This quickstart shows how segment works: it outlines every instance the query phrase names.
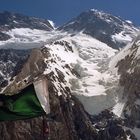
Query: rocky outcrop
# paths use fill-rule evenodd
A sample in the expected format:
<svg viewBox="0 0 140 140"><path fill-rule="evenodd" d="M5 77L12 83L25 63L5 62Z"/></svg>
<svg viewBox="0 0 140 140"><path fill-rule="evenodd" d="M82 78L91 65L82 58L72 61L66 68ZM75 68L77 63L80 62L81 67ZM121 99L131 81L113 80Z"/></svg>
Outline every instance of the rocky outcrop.
<svg viewBox="0 0 140 140"><path fill-rule="evenodd" d="M134 127L139 125L140 119L140 82L140 56L139 58L140 52L140 46L139 41L140 37L138 36L135 40L120 52L116 57L120 58L119 59L119 61L117 61L116 66L118 68L118 72L120 75L120 83L124 88L124 94L123 96L124 98L127 97L126 106L125 104L124 111L124 116L131 122L133 122L132 125Z"/></svg>
<svg viewBox="0 0 140 140"><path fill-rule="evenodd" d="M10 36L4 33L0 32L0 41L5 41L11 38Z"/></svg>
<svg viewBox="0 0 140 140"><path fill-rule="evenodd" d="M73 97L70 99L67 98L66 101L62 96L58 98L56 96L55 98L56 100L53 98L51 106L51 110L54 115L54 119L53 122L50 123L50 139L53 140L81 140L79 139L86 140L92 140L96 139L97 135L97 132L95 128L93 127L88 115L87 114L84 109L80 102L74 97Z"/></svg>
<svg viewBox="0 0 140 140"><path fill-rule="evenodd" d="M126 118L125 119L119 118L113 114L113 113L108 110L105 110L103 111L97 115L92 116L91 119L94 126L98 132L97 140L128 140L128 138L132 140L137 140L136 136L132 133L130 129L128 129L126 128L130 125Z"/></svg>
<svg viewBox="0 0 140 140"><path fill-rule="evenodd" d="M37 117L39 118L34 118L26 120L11 121L1 122L0 123L0 139L3 140L26 140L24 139L29 140L45 140L45 136L43 120L45 119L42 117Z"/></svg>

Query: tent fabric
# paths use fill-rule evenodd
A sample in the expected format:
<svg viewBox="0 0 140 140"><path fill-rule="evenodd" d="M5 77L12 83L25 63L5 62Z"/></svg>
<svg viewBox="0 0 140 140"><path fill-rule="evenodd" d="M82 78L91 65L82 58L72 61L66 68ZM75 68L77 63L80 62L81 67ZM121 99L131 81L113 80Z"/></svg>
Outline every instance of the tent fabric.
<svg viewBox="0 0 140 140"><path fill-rule="evenodd" d="M0 100L3 104L4 105L0 106L0 121L13 120L18 120L31 118L39 116L46 114L45 113L36 95L33 84L23 90L18 94L10 96L4 95L0 95Z"/></svg>
<svg viewBox="0 0 140 140"><path fill-rule="evenodd" d="M46 79L44 78L43 78L39 80L34 82L33 84L34 84L35 91L38 98L40 102L42 107L46 113L47 114L51 113L50 112L50 108L49 97L48 87L48 83Z"/></svg>

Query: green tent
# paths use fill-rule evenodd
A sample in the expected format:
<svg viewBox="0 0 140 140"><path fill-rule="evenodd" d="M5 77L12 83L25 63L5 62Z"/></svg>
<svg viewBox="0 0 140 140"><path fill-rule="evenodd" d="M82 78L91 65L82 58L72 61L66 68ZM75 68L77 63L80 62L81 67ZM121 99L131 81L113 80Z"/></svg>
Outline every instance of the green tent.
<svg viewBox="0 0 140 140"><path fill-rule="evenodd" d="M45 114L44 110L43 110L39 101L36 95L36 93L33 84L23 90L19 93L15 95L10 96L4 95L0 95L0 101L1 101L3 105L1 106L0 107L0 121L13 120L17 120L26 119L43 115Z"/></svg>

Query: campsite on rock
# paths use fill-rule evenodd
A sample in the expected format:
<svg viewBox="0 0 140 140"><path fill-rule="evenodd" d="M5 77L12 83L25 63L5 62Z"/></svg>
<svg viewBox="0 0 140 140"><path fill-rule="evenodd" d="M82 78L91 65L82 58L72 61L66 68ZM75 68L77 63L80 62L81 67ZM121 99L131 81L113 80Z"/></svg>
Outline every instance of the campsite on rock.
<svg viewBox="0 0 140 140"><path fill-rule="evenodd" d="M140 28L129 21L122 18L99 10L92 9L86 11L59 27L55 27L52 21L48 20L6 11L0 13L0 140L140 140L140 64L140 36L139 32Z"/></svg>

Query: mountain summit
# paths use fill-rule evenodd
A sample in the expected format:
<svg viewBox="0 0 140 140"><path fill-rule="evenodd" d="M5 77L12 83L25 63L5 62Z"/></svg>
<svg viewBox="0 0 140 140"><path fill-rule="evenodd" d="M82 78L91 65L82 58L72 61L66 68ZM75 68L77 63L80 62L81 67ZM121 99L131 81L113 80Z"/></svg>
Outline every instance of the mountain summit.
<svg viewBox="0 0 140 140"><path fill-rule="evenodd" d="M69 32L82 32L86 34L90 35L95 38L99 40L116 49L121 48L124 46L133 39L136 35L136 33L139 29L130 22L122 19L122 18L105 13L104 12L93 9L90 10L82 13L81 14L67 23L65 24L61 27L58 29L63 30Z"/></svg>

